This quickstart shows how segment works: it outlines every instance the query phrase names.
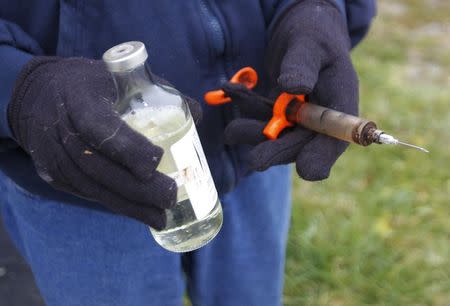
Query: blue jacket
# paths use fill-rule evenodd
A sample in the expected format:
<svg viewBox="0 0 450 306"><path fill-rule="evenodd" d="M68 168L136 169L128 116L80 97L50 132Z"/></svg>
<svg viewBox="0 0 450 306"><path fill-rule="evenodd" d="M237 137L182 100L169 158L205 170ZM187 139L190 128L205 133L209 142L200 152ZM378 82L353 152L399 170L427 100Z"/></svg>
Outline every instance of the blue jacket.
<svg viewBox="0 0 450 306"><path fill-rule="evenodd" d="M204 0L148 0L111 1L101 0L92 1L82 0L0 0L0 150L0 170L19 185L33 193L68 201L76 201L73 197L54 191L38 178L28 157L14 145L6 117L6 110L15 80L22 66L34 55L56 55L64 57L80 56L99 59L104 51L116 44L131 40L144 41L149 52L149 61L153 72L168 80L183 93L201 101L203 93L217 87L241 67L252 66L262 75L263 71L262 65L268 30L273 22L294 0L228 0L224 1ZM242 160L245 154L244 150L230 148L224 145L222 135L224 126L234 116L232 107L211 107L204 105L204 120L199 127L199 132L219 193L230 191L243 173ZM350 34L354 45L364 36L375 13L375 0L335 0L347 21Z"/></svg>

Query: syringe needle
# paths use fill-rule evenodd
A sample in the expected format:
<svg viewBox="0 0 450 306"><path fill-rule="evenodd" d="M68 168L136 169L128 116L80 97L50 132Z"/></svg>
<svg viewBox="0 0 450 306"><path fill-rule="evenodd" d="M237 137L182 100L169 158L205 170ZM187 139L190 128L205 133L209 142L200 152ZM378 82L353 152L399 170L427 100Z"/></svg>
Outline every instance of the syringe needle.
<svg viewBox="0 0 450 306"><path fill-rule="evenodd" d="M396 145L399 144L408 147L416 149L426 153L429 153L429 151L424 148L418 146L403 142L400 141L394 137L379 130L378 131L382 133L380 134L377 142L383 144L392 144Z"/></svg>
<svg viewBox="0 0 450 306"><path fill-rule="evenodd" d="M428 153L430 152L426 149L418 146L403 142L399 141L396 143L398 144L412 148L419 150L426 153Z"/></svg>

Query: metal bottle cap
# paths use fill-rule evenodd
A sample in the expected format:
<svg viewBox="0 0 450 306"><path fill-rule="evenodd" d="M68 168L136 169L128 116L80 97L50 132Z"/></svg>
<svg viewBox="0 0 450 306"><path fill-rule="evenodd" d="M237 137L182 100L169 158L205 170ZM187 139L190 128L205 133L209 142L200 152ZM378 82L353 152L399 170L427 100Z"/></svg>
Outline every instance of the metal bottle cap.
<svg viewBox="0 0 450 306"><path fill-rule="evenodd" d="M106 51L103 55L103 59L109 71L114 72L118 72L127 71L131 70L144 63L148 56L145 46L142 42L138 41L130 41L115 46Z"/></svg>

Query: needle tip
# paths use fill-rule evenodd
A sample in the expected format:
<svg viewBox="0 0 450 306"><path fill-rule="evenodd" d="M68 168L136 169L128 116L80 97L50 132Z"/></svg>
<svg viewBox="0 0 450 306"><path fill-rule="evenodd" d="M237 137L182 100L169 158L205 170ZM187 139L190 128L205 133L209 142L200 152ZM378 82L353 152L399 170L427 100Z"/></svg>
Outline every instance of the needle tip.
<svg viewBox="0 0 450 306"><path fill-rule="evenodd" d="M412 148L419 150L425 153L429 153L430 152L426 149L425 148L414 145L407 143L399 141L398 140L398 144Z"/></svg>

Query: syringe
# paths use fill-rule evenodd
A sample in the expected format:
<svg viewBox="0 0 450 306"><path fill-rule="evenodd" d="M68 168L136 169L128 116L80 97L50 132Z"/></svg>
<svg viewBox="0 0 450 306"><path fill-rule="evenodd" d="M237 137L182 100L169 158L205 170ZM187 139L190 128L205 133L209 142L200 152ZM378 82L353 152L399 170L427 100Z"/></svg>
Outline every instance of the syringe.
<svg viewBox="0 0 450 306"><path fill-rule="evenodd" d="M377 125L372 121L340 112L311 103L303 102L301 97L286 94L288 101L285 111L286 117L283 118L274 113L274 116L267 126L264 132L267 137L272 139L276 138L283 128L285 119L290 123L289 127L292 123L299 124L314 131L336 138L363 146L367 146L373 143L382 144L402 145L407 147L416 149L426 153L430 152L424 148L400 141L394 137L377 128ZM280 97L275 104L274 108L277 109L277 103L284 103Z"/></svg>
<svg viewBox="0 0 450 306"><path fill-rule="evenodd" d="M305 102L305 95L294 95L286 93L282 93L277 99L273 106L273 116L263 131L265 136L270 139L276 139L282 130L297 124L322 134L349 142L364 146L367 146L373 143L382 144L386 144L401 145L428 153L429 151L421 147L400 141L392 136L377 128L377 126L374 122L358 117L320 106L316 104ZM233 76L230 82L242 84L251 89L256 85L258 77L256 71L250 67L244 67ZM205 101L211 105L217 105L232 102L230 98L226 96L222 90L214 90L205 94Z"/></svg>

